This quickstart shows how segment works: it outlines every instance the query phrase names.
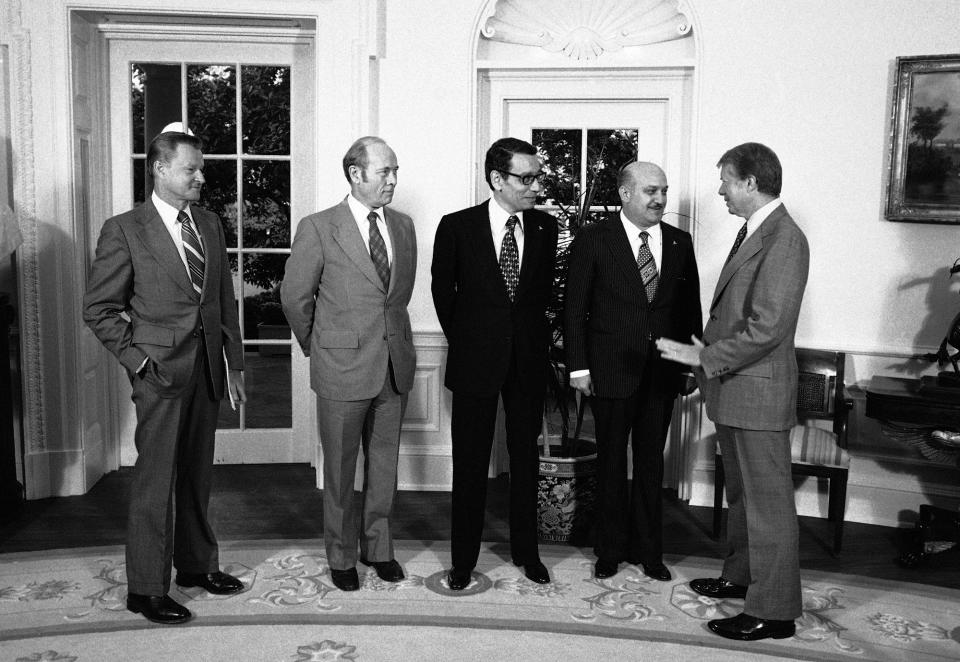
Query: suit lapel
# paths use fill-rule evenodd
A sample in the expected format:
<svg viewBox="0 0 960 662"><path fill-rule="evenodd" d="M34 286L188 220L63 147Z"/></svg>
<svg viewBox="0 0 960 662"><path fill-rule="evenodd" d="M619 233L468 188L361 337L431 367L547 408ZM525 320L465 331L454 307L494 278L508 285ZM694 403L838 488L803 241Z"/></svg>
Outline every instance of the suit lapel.
<svg viewBox="0 0 960 662"><path fill-rule="evenodd" d="M410 256L412 252L412 239L406 229L397 220L391 211L384 207L384 216L393 251L393 260L390 271L390 286L389 291L395 290L396 285L411 277L407 269L411 261Z"/></svg>
<svg viewBox="0 0 960 662"><path fill-rule="evenodd" d="M140 207L141 212L140 219L141 228L138 235L146 248L174 281L186 292L192 296L198 297L189 278L186 268L177 250L176 246L152 201L148 201Z"/></svg>
<svg viewBox="0 0 960 662"><path fill-rule="evenodd" d="M377 273L372 260L361 235L356 222L345 199L338 205L336 214L332 222L333 227L332 234L333 238L362 274L382 291L387 292Z"/></svg>
<svg viewBox="0 0 960 662"><path fill-rule="evenodd" d="M214 223L214 218L200 209L192 208L194 224L198 228L204 250L204 270L203 289L205 294L211 288L215 287L219 281L219 267L218 233Z"/></svg>
<svg viewBox="0 0 960 662"><path fill-rule="evenodd" d="M523 217L524 247L520 268L518 288L516 295L518 299L520 294L531 286L532 274L535 273L539 262L542 258L542 231L536 214L524 212Z"/></svg>
<svg viewBox="0 0 960 662"><path fill-rule="evenodd" d="M486 272L490 275L481 276L485 282L492 283L494 288L506 298L508 298L507 290L500 269L493 237L490 225L489 208L490 200L474 207L474 213L467 220L466 228L474 255L482 272Z"/></svg>
<svg viewBox="0 0 960 662"><path fill-rule="evenodd" d="M626 233L618 215L617 219L605 221L603 227L605 232L607 248L612 254L615 263L623 274L631 289L637 293L638 298L646 299L646 295L641 274L637 264L636 258L633 253Z"/></svg>
<svg viewBox="0 0 960 662"><path fill-rule="evenodd" d="M715 307L723 291L736 271L749 259L763 249L763 237L769 233L781 215L785 214L785 209L781 203L743 243L733 257L722 268L711 305L711 310Z"/></svg>
<svg viewBox="0 0 960 662"><path fill-rule="evenodd" d="M674 235L675 229L661 222L662 251L661 264L658 265L659 271L659 278L660 284L657 291L657 297L674 280L674 276L679 274L680 260L679 246Z"/></svg>

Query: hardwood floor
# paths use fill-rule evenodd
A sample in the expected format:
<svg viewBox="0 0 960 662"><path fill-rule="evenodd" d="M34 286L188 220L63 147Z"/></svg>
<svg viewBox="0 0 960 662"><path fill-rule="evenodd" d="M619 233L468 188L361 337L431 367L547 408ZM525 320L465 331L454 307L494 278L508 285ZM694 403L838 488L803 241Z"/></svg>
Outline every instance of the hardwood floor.
<svg viewBox="0 0 960 662"><path fill-rule="evenodd" d="M308 464L279 465L220 465L215 467L210 512L219 540L270 539L316 539L322 536L322 493L314 487L314 471ZM124 544L125 536L126 496L131 472L128 467L104 476L87 495L30 501L17 513L0 515L0 553L76 547ZM826 520L800 517L800 552L802 569L836 572L960 589L960 554L949 553L916 570L902 569L894 563L904 530L853 523L846 523L842 553L836 558L829 551L832 529ZM665 553L669 556L695 556L720 559L722 545L710 537L712 509L688 506L669 491L665 496L664 529ZM449 492L399 492L395 509L395 538L399 540L448 540L450 535ZM507 480L505 476L490 480L484 536L484 541L507 542L508 534Z"/></svg>

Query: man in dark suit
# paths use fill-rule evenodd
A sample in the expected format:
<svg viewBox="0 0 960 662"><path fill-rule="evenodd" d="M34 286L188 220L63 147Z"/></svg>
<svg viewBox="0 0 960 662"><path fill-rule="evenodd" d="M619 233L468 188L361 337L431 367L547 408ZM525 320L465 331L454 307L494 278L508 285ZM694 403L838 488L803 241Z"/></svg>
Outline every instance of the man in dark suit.
<svg viewBox="0 0 960 662"><path fill-rule="evenodd" d="M157 623L179 623L190 619L191 612L168 596L171 564L177 568L176 584L186 587L198 586L216 594L240 592L243 583L219 570L217 542L207 517L217 418L227 376L224 362L229 364L228 388L234 401L245 401L242 373L243 359L237 309L223 231L216 215L195 206L204 184L203 159L198 138L179 132L162 132L150 143L146 164L154 183L150 200L133 210L107 220L103 226L84 299L84 319L102 344L119 358L130 378L137 419L135 442L138 453L129 494L126 557L128 585L127 609Z"/></svg>
<svg viewBox="0 0 960 662"><path fill-rule="evenodd" d="M485 176L493 194L489 201L442 217L436 232L432 267L432 293L437 314L448 343L445 384L452 392L453 493L452 498L452 568L447 575L449 588L460 591L468 585L480 551L489 463L499 398L503 400L510 465L510 534L512 559L532 582L547 583L550 575L538 556L537 527L538 435L547 380L549 334L544 312L551 295L558 229L554 217L534 209L543 174L534 146L512 137L495 141L485 156Z"/></svg>
<svg viewBox="0 0 960 662"><path fill-rule="evenodd" d="M408 310L416 272L416 237L413 223L409 216L385 207L392 201L397 181L397 156L381 137L368 136L355 141L343 158L343 172L350 185L350 194L337 205L300 220L281 286L282 306L294 334L310 363L311 386L317 395L318 428L323 454L324 543L333 583L344 592L359 589L359 578L355 566L358 559L372 568L383 581L398 582L405 576L395 557L390 521L395 498L401 423L417 365ZM359 525L354 500L354 480L360 445L364 450L364 491Z"/></svg>
<svg viewBox="0 0 960 662"><path fill-rule="evenodd" d="M718 162L721 178L720 190L730 213L746 219L719 276L703 338L688 345L664 339L657 344L665 357L695 367L709 418L716 424L725 475L728 506L727 551L720 578L693 579L691 589L710 598L745 598L743 613L730 618L709 621L710 629L721 636L741 640L791 637L795 631L794 619L802 614L798 551L798 530L791 470L790 428L796 423L797 373L794 338L808 272L809 254L806 238L779 199L782 179L781 164L772 149L757 143L746 143L728 150Z"/></svg>
<svg viewBox="0 0 960 662"><path fill-rule="evenodd" d="M617 184L622 203L621 215L581 229L572 244L566 285L565 350L571 385L592 399L597 438L598 484L595 577L606 578L616 574L620 560L642 565L645 574L662 582L672 577L662 561L662 502L663 452L674 402L685 381L680 365L662 360L653 343L659 337L685 339L701 333L702 323L699 296L699 278L690 234L661 222L669 187L664 172L653 163L632 162L621 169ZM633 483L631 492L627 480L627 438L633 439Z"/></svg>

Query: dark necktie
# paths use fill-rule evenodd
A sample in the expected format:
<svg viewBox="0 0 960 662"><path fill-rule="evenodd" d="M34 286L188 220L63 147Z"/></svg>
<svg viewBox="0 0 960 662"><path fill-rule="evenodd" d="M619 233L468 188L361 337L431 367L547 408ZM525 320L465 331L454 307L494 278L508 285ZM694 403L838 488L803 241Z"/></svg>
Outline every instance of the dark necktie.
<svg viewBox="0 0 960 662"><path fill-rule="evenodd" d="M510 300L514 301L519 278L519 258L517 245L513 230L519 221L517 215L511 215L508 219L506 225L506 233L502 241L499 262L502 275L505 282Z"/></svg>
<svg viewBox="0 0 960 662"><path fill-rule="evenodd" d="M390 269L386 246L378 227L378 215L371 211L367 217L369 224L369 248L371 257L377 273L383 284L385 289L389 289L390 275Z"/></svg>
<svg viewBox="0 0 960 662"><path fill-rule="evenodd" d="M638 250L637 259L637 264L641 274L648 301L649 302L653 301L656 293L658 281L658 273L655 261L649 247L648 242L649 234L645 231L640 233L641 244Z"/></svg>
<svg viewBox="0 0 960 662"><path fill-rule="evenodd" d="M747 223L745 222L738 232L737 236L730 252L726 260L728 263L737 252L745 238L747 233Z"/></svg>
<svg viewBox="0 0 960 662"><path fill-rule="evenodd" d="M181 225L181 236L190 276L193 287L198 294L202 292L205 258L202 246L191 219L183 210L178 213L178 220Z"/></svg>

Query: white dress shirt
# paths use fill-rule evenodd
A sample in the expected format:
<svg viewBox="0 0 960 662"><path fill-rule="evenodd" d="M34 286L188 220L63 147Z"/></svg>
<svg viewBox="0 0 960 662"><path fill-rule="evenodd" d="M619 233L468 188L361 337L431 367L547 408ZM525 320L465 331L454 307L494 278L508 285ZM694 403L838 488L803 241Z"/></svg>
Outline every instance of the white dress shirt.
<svg viewBox="0 0 960 662"><path fill-rule="evenodd" d="M782 203L778 196L760 208L751 215L747 221L747 232L744 240L752 235L767 217Z"/></svg>
<svg viewBox="0 0 960 662"><path fill-rule="evenodd" d="M523 212L512 213L505 210L497 203L496 199L491 197L488 206L489 217L494 246L497 258L499 262L503 239L507 233L507 220L512 215L517 216L519 220L514 229L514 233L518 254L518 267L522 265L524 241L523 220Z"/></svg>
<svg viewBox="0 0 960 662"><path fill-rule="evenodd" d="M351 193L347 197L347 202L357 224L358 229L368 253L370 252L369 239L369 230L370 226L367 216L372 211L378 216L377 225L386 247L388 263L392 266L394 260L392 248L392 244L383 213L383 208L371 209L356 199Z"/></svg>

